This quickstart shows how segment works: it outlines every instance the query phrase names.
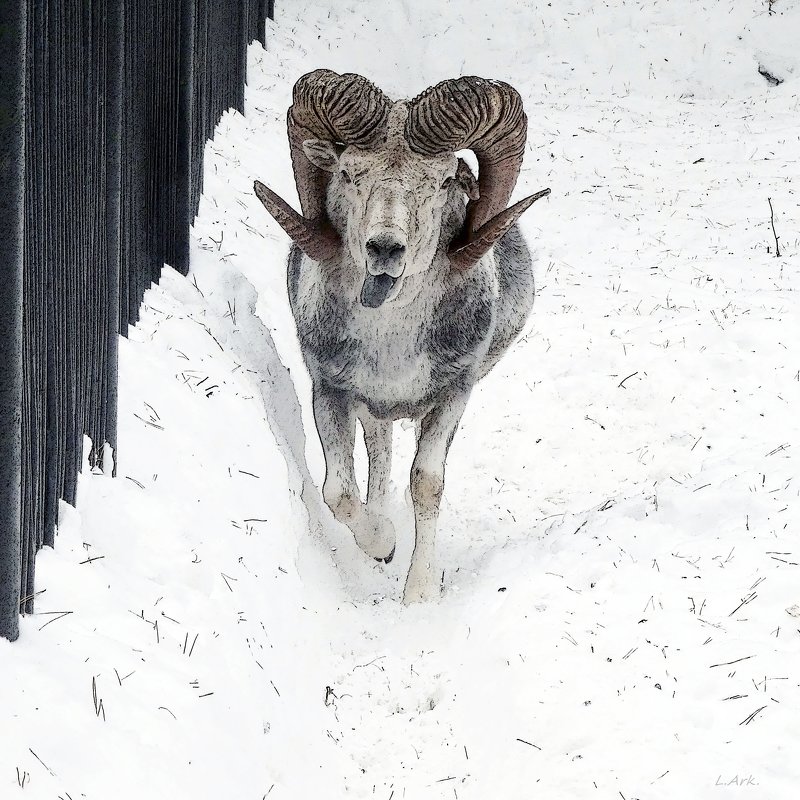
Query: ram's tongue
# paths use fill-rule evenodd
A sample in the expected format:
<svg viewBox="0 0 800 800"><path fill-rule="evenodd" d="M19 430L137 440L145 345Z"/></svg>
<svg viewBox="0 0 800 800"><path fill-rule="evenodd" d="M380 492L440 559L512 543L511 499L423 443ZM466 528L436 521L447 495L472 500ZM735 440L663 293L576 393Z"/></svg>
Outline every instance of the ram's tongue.
<svg viewBox="0 0 800 800"><path fill-rule="evenodd" d="M376 308L383 304L394 285L397 279L386 273L382 273L376 276L368 273L362 288L361 295L361 301L362 305L372 308Z"/></svg>

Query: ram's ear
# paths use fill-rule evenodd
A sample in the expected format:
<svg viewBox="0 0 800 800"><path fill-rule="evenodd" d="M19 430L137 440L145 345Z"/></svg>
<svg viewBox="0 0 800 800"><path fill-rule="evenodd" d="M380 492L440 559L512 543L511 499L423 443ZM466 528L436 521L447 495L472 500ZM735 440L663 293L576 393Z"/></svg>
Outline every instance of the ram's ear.
<svg viewBox="0 0 800 800"><path fill-rule="evenodd" d="M315 166L327 172L332 172L337 169L339 157L341 150L332 142L320 139L310 139L303 141L302 145L304 153L308 160Z"/></svg>
<svg viewBox="0 0 800 800"><path fill-rule="evenodd" d="M480 195L478 182L468 164L464 159L459 157L455 179L470 200L477 201Z"/></svg>

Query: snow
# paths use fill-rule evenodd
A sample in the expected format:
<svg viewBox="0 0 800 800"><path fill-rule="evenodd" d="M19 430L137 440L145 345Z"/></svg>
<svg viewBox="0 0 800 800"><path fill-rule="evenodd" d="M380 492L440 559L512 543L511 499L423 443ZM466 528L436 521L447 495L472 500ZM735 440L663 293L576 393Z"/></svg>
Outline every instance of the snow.
<svg viewBox="0 0 800 800"><path fill-rule="evenodd" d="M800 3L729 0L498 2L416 4L311 0L298 9L281 3L264 48L251 46L246 115L226 114L206 152L205 192L195 230L189 280L169 269L147 294L141 322L121 344L118 477L83 472L76 509L62 505L56 549L39 554L37 613L24 619L18 643L0 642L0 798L381 798L748 798L788 800L797 796L800 686L800 572L798 472L800 205L797 188ZM251 192L254 177L295 200L284 123L293 81L319 66L362 72L395 96L408 96L445 77L472 72L511 81L523 93L530 121L529 150L514 199L549 185L554 193L522 219L538 251L538 299L523 338L476 389L451 452L437 548L444 596L435 604L405 608L399 601L412 543L405 487L413 436L398 424L392 512L401 538L390 566L368 563L319 499L322 461L309 410L309 389L285 295L286 238ZM767 198L771 198L783 257L776 259ZM771 87L758 72L759 64L785 82Z"/></svg>

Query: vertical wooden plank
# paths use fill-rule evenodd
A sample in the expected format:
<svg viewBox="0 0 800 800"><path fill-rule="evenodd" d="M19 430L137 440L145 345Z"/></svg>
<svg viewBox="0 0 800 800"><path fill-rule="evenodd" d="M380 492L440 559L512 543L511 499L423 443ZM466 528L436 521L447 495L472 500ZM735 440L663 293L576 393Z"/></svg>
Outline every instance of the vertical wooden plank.
<svg viewBox="0 0 800 800"><path fill-rule="evenodd" d="M234 95L231 105L243 114L244 108L244 99L247 64L247 51L248 45L251 40L249 36L249 1L234 7L237 19L233 20L234 29L238 29L238 39L231 44L235 48L236 64L236 70L234 90Z"/></svg>
<svg viewBox="0 0 800 800"><path fill-rule="evenodd" d="M267 0L248 0L247 4L248 8L248 22L247 45L257 40L264 44L265 40L265 22L267 15Z"/></svg>
<svg viewBox="0 0 800 800"><path fill-rule="evenodd" d="M14 641L19 635L18 614L21 578L21 547L20 528L22 364L22 307L25 114L26 2L22 0L0 0L0 91L0 200L0 271L4 288L0 295L0 635Z"/></svg>
<svg viewBox="0 0 800 800"><path fill-rule="evenodd" d="M175 237L171 265L185 276L189 272L190 230L194 215L191 193L192 175L192 118L193 62L195 19L195 0L179 0L179 10L178 41L175 49L176 65L176 105L175 168L172 188L175 211L173 222Z"/></svg>
<svg viewBox="0 0 800 800"><path fill-rule="evenodd" d="M41 268L46 287L47 324L47 413L46 454L46 487L44 545L53 546L59 499L62 483L62 468L60 456L61 426L61 395L59 389L63 384L63 352L61 348L61 328L63 297L53 265L63 260L63 233L55 213L62 188L59 153L62 144L59 134L59 116L62 103L60 95L61 83L57 57L60 47L60 19L58 4L45 0L44 4L46 11L45 27L48 56L43 68L43 77L49 90L45 93L44 100L46 122L41 133L47 191L43 194L42 211L43 228L41 234L46 241L46 254Z"/></svg>
<svg viewBox="0 0 800 800"><path fill-rule="evenodd" d="M135 130L131 113L132 81L130 65L134 48L133 35L135 0L124 1L123 14L123 26L122 79L121 118L122 134L120 142L120 191L125 200L120 206L120 291L119 328L122 335L126 335L131 322L132 270L132 254L134 238L132 212L136 204L132 179L133 166L130 156L132 149L135 145Z"/></svg>
<svg viewBox="0 0 800 800"><path fill-rule="evenodd" d="M106 362L103 376L104 386L102 401L103 416L101 421L105 442L111 445L116 466L117 456L118 358L118 347L121 289L121 189L122 181L121 154L123 130L122 123L124 80L124 22L125 0L106 0L106 15L105 38L106 42L105 119L105 150L106 196L105 222L106 226L106 282L104 306L105 316ZM101 467L109 467L101 461Z"/></svg>
<svg viewBox="0 0 800 800"><path fill-rule="evenodd" d="M64 435L60 442L60 460L62 467L61 497L69 504L74 505L79 461L78 453L82 448L82 440L78 433L80 424L79 385L79 339L81 332L77 322L81 277L77 269L79 258L81 213L77 174L83 181L85 174L77 124L73 124L79 84L80 32L77 22L79 0L63 0L61 9L62 15L61 44L58 55L58 61L63 101L59 116L59 135L64 144L58 169L62 179L63 193L56 211L58 226L64 230L64 257L54 266L60 271L60 289L64 297L61 335L61 349L64 355L63 382L60 387L62 398L61 424Z"/></svg>
<svg viewBox="0 0 800 800"><path fill-rule="evenodd" d="M195 0L194 31L191 137L192 135L191 194L191 209L193 217L197 215L202 189L203 155L206 138L207 92L206 79L208 44L208 29L209 19L208 0Z"/></svg>
<svg viewBox="0 0 800 800"><path fill-rule="evenodd" d="M153 14L141 13L141 0L128 0L124 4L124 31L122 121L123 131L121 141L121 193L125 199L120 208L120 289L121 293L120 316L120 332L127 335L128 326L136 323L150 252L146 213L149 200L146 180L150 155L145 133L149 121L149 108L146 101L148 60L142 57L153 45L150 29Z"/></svg>
<svg viewBox="0 0 800 800"><path fill-rule="evenodd" d="M86 199L88 216L87 247L90 257L82 264L89 277L84 315L87 321L85 386L85 395L88 406L84 429L92 442L90 461L92 468L99 463L104 443L104 431L101 423L105 364L107 359L105 291L107 262L105 212L106 207L105 130L105 91L106 69L105 2L101 0L85 0L88 61L88 79L85 87L88 125L84 139L88 147L89 169L92 179L83 186L90 191Z"/></svg>
<svg viewBox="0 0 800 800"><path fill-rule="evenodd" d="M43 194L47 183L42 132L46 124L45 104L46 88L44 72L48 49L45 33L46 0L28 0L27 13L25 172L25 231L23 269L23 293L24 297L22 327L23 335L22 498L22 537L21 612L33 612L35 554L43 540L47 466L46 452L47 416L47 291L44 276L47 239L42 233L45 227Z"/></svg>

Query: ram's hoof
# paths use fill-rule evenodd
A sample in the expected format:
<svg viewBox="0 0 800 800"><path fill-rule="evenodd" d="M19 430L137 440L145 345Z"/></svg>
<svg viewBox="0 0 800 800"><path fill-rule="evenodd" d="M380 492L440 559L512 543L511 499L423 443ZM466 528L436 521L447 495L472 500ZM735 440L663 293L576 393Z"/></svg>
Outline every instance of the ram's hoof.
<svg viewBox="0 0 800 800"><path fill-rule="evenodd" d="M395 550L395 534L394 527L390 519L363 506L358 520L350 526L360 549L375 560L389 563L393 557Z"/></svg>
<svg viewBox="0 0 800 800"><path fill-rule="evenodd" d="M439 588L435 583L420 585L406 585L403 596L403 604L407 606L418 603L430 603L439 599L441 595Z"/></svg>

